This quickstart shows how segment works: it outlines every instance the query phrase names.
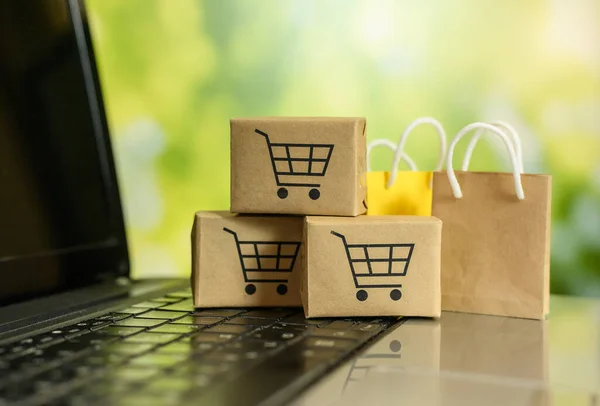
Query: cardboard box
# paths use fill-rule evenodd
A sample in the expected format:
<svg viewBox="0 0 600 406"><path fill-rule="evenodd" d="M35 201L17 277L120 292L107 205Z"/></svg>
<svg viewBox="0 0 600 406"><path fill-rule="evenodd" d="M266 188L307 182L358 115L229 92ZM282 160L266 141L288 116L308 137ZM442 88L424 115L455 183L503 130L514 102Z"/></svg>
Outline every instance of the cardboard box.
<svg viewBox="0 0 600 406"><path fill-rule="evenodd" d="M299 253L302 238L303 218L287 216L245 216L232 214L228 212L198 212L195 216L192 234L192 286L195 308L216 307L301 306L299 288L301 272L301 259Z"/></svg>
<svg viewBox="0 0 600 406"><path fill-rule="evenodd" d="M440 262L442 221L434 217L412 216L361 216L354 218L324 217L307 217L305 221L303 244L303 275L301 296L306 317L383 316L414 316L439 317L441 310Z"/></svg>
<svg viewBox="0 0 600 406"><path fill-rule="evenodd" d="M231 211L239 213L272 213L305 215L309 214L324 215L355 216L366 212L366 153L365 118L241 118L231 120Z"/></svg>

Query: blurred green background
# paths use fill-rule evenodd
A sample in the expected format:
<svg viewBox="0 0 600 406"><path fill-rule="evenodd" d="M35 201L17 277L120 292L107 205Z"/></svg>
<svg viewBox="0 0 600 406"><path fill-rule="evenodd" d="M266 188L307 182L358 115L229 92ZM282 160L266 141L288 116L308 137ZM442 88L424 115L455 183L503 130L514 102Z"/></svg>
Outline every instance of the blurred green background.
<svg viewBox="0 0 600 406"><path fill-rule="evenodd" d="M190 230L194 211L229 208L229 118L239 116L366 116L368 140L385 137L397 142L402 131L415 117L433 116L442 122L450 138L468 122L504 120L516 127L522 137L526 172L553 174L552 292L600 296L600 3L596 0L457 0L451 1L359 0L87 0L91 24L124 201L135 277L189 275ZM432 128L421 127L408 140L407 151L421 169L434 169L439 143ZM474 153L472 170L508 170L507 160L491 142L482 141ZM372 161L376 171L390 168L391 152L375 151ZM462 156L466 142L456 154Z"/></svg>

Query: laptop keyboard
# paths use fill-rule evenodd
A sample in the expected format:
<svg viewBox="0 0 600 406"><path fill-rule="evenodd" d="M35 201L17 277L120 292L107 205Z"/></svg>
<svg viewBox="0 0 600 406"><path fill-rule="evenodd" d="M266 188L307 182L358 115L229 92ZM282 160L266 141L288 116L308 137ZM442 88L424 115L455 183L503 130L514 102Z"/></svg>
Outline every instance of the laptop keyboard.
<svg viewBox="0 0 600 406"><path fill-rule="evenodd" d="M182 404L236 405L286 402L293 395L365 345L370 340L398 321L394 318L326 319L306 320L301 309L211 309L194 310L190 290L185 290L141 303L0 347L0 406L11 404L25 405L50 404L62 405L119 404L129 405Z"/></svg>

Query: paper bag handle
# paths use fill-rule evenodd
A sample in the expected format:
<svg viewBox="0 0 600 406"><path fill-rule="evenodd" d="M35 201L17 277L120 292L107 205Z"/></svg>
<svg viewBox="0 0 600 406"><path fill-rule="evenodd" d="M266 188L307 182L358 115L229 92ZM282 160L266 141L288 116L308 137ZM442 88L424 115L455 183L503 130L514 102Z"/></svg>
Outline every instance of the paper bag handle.
<svg viewBox="0 0 600 406"><path fill-rule="evenodd" d="M377 139L370 142L367 146L367 171L369 172L371 171L370 158L372 149L378 146L384 146L390 149L396 153L396 145L391 141L387 139ZM411 171L417 171L417 168L413 160L405 152L402 157L405 160Z"/></svg>
<svg viewBox="0 0 600 406"><path fill-rule="evenodd" d="M391 188L395 181L398 169L397 168L403 156L407 156L404 152L404 148L408 135L418 126L422 124L431 124L436 130L440 139L440 156L435 171L439 171L442 169L447 150L446 135L443 126L436 119L429 117L422 117L413 121L403 132L396 148L393 164L393 169L386 187Z"/></svg>
<svg viewBox="0 0 600 406"><path fill-rule="evenodd" d="M501 130L495 126L486 123L476 122L468 125L459 131L452 141L449 148L446 165L447 165L447 173L454 197L458 199L462 198L462 192L454 171L452 166L453 154L456 145L460 140L464 136L471 131L478 128L489 131L499 136L504 142L510 157L513 170L514 184L517 197L521 200L525 198L520 175L519 165L514 147L507 135Z"/></svg>
<svg viewBox="0 0 600 406"><path fill-rule="evenodd" d="M522 153L522 146L520 138L514 127L503 121L498 120L491 123L493 125L504 129L508 132L512 139L519 165L520 174L524 172L524 167ZM462 171L467 171L469 166L473 151L477 143L486 130L484 129L479 129L470 141L464 156L462 167Z"/></svg>

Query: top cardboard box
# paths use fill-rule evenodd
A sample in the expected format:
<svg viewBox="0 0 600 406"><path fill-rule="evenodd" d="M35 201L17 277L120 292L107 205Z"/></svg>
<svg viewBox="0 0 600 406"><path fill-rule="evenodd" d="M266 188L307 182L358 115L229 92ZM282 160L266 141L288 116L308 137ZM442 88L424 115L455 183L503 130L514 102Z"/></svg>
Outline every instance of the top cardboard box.
<svg viewBox="0 0 600 406"><path fill-rule="evenodd" d="M239 213L263 213L309 215L357 216L366 212L366 140L365 131L366 123L364 118L240 118L231 120L231 211Z"/></svg>

